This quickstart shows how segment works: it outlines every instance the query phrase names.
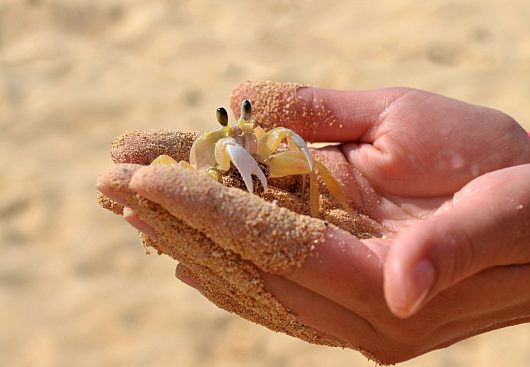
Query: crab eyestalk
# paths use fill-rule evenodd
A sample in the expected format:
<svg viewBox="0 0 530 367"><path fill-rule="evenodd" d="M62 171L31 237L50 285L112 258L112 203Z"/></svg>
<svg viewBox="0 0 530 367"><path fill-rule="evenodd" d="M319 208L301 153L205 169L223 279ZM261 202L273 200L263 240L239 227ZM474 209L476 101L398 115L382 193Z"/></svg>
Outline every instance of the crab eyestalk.
<svg viewBox="0 0 530 367"><path fill-rule="evenodd" d="M226 127L228 124L228 115L226 109L222 107L219 107L216 111L216 117L218 122L224 127Z"/></svg>
<svg viewBox="0 0 530 367"><path fill-rule="evenodd" d="M246 99L242 101L241 106L241 119L245 121L250 121L252 109L250 101L247 99Z"/></svg>

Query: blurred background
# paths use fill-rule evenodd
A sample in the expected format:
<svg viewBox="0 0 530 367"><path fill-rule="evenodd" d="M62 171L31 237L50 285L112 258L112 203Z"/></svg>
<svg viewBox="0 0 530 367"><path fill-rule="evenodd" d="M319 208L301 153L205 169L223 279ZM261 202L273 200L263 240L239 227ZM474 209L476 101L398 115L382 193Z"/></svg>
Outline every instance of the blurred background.
<svg viewBox="0 0 530 367"><path fill-rule="evenodd" d="M235 84L248 79L290 81L337 89L363 89L399 85L425 89L508 112L530 131L530 4L527 0L423 1L302 1L287 0L255 1L27 0L1 0L0 5L0 164L4 170L0 177L0 366L374 366L354 351L317 347L270 331L219 310L173 278L175 263L165 256L145 255L134 231L119 218L96 206L94 183L99 171L110 165L109 152L113 137L131 129L162 128L197 130L215 127L214 108L228 104L228 95ZM527 366L530 362L530 324L489 333L410 361L402 366Z"/></svg>

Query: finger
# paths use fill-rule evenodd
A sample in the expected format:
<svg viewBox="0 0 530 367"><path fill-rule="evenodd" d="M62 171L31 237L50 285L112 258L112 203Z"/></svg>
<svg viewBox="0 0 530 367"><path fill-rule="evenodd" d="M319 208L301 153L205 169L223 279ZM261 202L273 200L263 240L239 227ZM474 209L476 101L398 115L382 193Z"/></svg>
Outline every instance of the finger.
<svg viewBox="0 0 530 367"><path fill-rule="evenodd" d="M466 335L473 331L475 335L486 324L497 325L497 329L504 325L498 320L517 319L530 316L529 313L514 312L528 307L528 281L530 274L530 265L522 266L499 267L486 270L465 280L435 296L428 304L412 317L405 320L397 319L389 310L384 302L381 280L369 275L374 270L361 265L365 262L361 252L355 259L343 245L341 250L336 248L338 256L330 256L332 251L328 249L321 251L318 257L309 256L300 270L311 269L302 280L298 279L298 271L284 278L292 280L291 285L305 284L305 288L318 289L318 294L352 311L359 317L370 323L378 332L380 339L374 344L381 344L387 338L387 346L390 350L390 341L398 345L403 354L408 350L409 358L423 348L434 349L462 334L462 330L457 327L464 323L473 327ZM297 290L283 285L279 290L270 284L270 276L265 276L265 285L279 300L297 315L300 307L311 304L306 299L294 304ZM333 335L344 336L308 319L298 319L303 322ZM326 310L312 307L315 311L314 318L326 321ZM375 243L367 246L384 261L385 248L377 250ZM327 272L323 270L323 264L327 264ZM375 350L363 344L365 349ZM326 242L322 247L329 247Z"/></svg>
<svg viewBox="0 0 530 367"><path fill-rule="evenodd" d="M426 335L431 346L429 349L438 349L447 347L459 341L500 328L526 323L530 321L530 301L528 297L528 281L530 274L530 265L524 266L511 266L489 269L469 278L449 289L433 299L434 301L440 298L450 298L452 302L441 305L436 305L430 302L420 311L428 313L427 309L438 311L431 316L435 319L447 319L448 316L453 318L431 331L428 323L423 329L417 328L422 334ZM407 322L415 317L401 321Z"/></svg>
<svg viewBox="0 0 530 367"><path fill-rule="evenodd" d="M174 215L202 233L225 249L241 255L243 259L250 261L265 271L284 275L301 285L326 297L343 306L353 310L364 308L374 299L382 300L382 258L386 250L383 245L374 243L369 247L347 232L317 219L299 215L238 189L224 187L207 177L198 174L193 170L176 167L150 166L138 171L131 182L131 188L142 196L160 205ZM385 302L379 302L381 308Z"/></svg>
<svg viewBox="0 0 530 367"><path fill-rule="evenodd" d="M374 140L375 127L380 120L385 110L390 104L409 90L404 88L394 88L369 91L339 91L314 88L291 83L268 82L254 82L250 81L238 85L233 91L231 97L231 107L235 115L239 117L240 103L245 99L249 99L253 107L253 120L266 129L283 126L294 130L308 141L323 142L334 142L357 141L370 142Z"/></svg>
<svg viewBox="0 0 530 367"><path fill-rule="evenodd" d="M114 139L112 146L111 157L115 163L132 163L144 165L150 164L154 159L163 154L168 155L178 161L183 160L188 161L190 149L193 143L200 134L200 132L184 132L168 130L134 130L123 134Z"/></svg>
<svg viewBox="0 0 530 367"><path fill-rule="evenodd" d="M176 277L184 283L193 288L199 291L201 290L201 286L199 281L197 280L197 276L193 274L189 267L181 263L179 263L176 268L175 275Z"/></svg>
<svg viewBox="0 0 530 367"><path fill-rule="evenodd" d="M192 145L195 140L199 136L200 132L183 132L167 130L156 130L134 130L123 134L114 139L112 146L111 157L115 163L126 163L142 165L149 165L154 159L163 154L168 155L178 161L182 160L189 161L189 153ZM123 203L113 200L107 195L98 190L96 197L98 202L102 207L111 211L116 214L121 215L123 211ZM128 186L130 177L121 177ZM117 174L111 170L112 174Z"/></svg>
<svg viewBox="0 0 530 367"><path fill-rule="evenodd" d="M367 357L381 364L392 363L380 347L380 336L373 328L367 320L322 296L286 279L285 277L271 274L263 274L266 286L281 302L285 306L295 314L297 320L304 324L321 331L326 334L333 335L335 339L362 353Z"/></svg>
<svg viewBox="0 0 530 367"><path fill-rule="evenodd" d="M102 207L122 216L126 221L141 232L144 233L154 239L156 235L153 229L146 223L141 220L132 209L127 206L130 201L130 197L132 193L129 188L129 182L132 176L141 166L132 164L123 164L118 167L114 166L104 171L98 176L96 184L98 201Z"/></svg>
<svg viewBox="0 0 530 367"><path fill-rule="evenodd" d="M123 212L123 207L128 206L130 198L133 194L129 187L129 183L132 177L141 167L141 165L133 164L122 164L118 166L112 166L101 172L96 181L96 188L100 194L100 202L105 208L121 207L121 212Z"/></svg>
<svg viewBox="0 0 530 367"><path fill-rule="evenodd" d="M110 199L98 190L96 193L96 199L98 203L101 207L110 211L118 215L122 215L123 213L124 206Z"/></svg>
<svg viewBox="0 0 530 367"><path fill-rule="evenodd" d="M530 300L528 296L528 281L530 277L530 264L524 265L501 266L488 269L463 280L454 286L443 291L426 305L425 309L435 310L434 317L446 321L440 325L453 324L458 321L470 320L474 318L486 320L487 317L493 323L501 318L495 319L497 311L515 309L526 306L526 312L512 314L509 318L515 320L525 317L530 317ZM447 314L449 309L451 314Z"/></svg>
<svg viewBox="0 0 530 367"><path fill-rule="evenodd" d="M435 298L417 314L406 320L397 319L386 310L378 309L382 299L369 301L374 310L363 314L347 313L339 306L324 299L314 298L319 296L282 277L267 274L263 275L267 288L304 323L323 331L332 334L370 351L379 358L394 363L448 345L476 334L506 326L525 322L530 316L529 302L527 293L530 265L493 268L467 279ZM392 352L400 351L395 354L388 354Z"/></svg>
<svg viewBox="0 0 530 367"><path fill-rule="evenodd" d="M401 348L407 347L418 350L418 348L436 349L446 346L474 335L506 326L522 323L530 317L530 301L528 297L528 281L530 274L530 265L497 267L485 270L456 284L435 296L416 313L411 317L404 319L398 319L389 312L375 314L368 318L379 332L397 342L406 343Z"/></svg>
<svg viewBox="0 0 530 367"><path fill-rule="evenodd" d="M136 165L122 164L104 171L98 178L97 186L99 190L112 199L131 209L140 219L154 230L157 240L157 249L184 263L197 263L201 265L236 270L235 265L242 262L239 256L219 247L201 233L171 215L161 207L139 196L129 188L131 178L135 172L139 171L140 166ZM256 271L249 267L244 272L240 268L236 275L241 277L239 281L249 281L257 276Z"/></svg>
<svg viewBox="0 0 530 367"><path fill-rule="evenodd" d="M242 260L238 255L219 247L212 241L199 232L174 217L161 207L139 196L127 187L126 182L130 178L131 168L136 169L136 166L126 165L120 165L103 173L98 180L98 188L103 192L131 208L142 221L147 223L154 231L158 240L154 241L143 236L144 244L170 256L188 266L197 266L207 268L216 275L210 279L222 279L222 284L231 285L229 290L217 289L217 293L229 292L231 298L239 302L259 317L268 317L272 320L280 320L276 330L308 340L314 343L323 343L312 333L308 334L300 323L292 323L293 319L289 313L264 287L260 274L253 265ZM254 322L265 323L261 318L255 318ZM215 282L210 289L215 289ZM202 288L205 284L201 283Z"/></svg>
<svg viewBox="0 0 530 367"><path fill-rule="evenodd" d="M257 196L248 194L238 189L225 187L206 176L198 174L195 170L175 165L171 166L149 166L139 170L131 181L130 187L141 196L159 204L177 218L184 221L224 248L239 254L243 259L251 261L266 271L275 272L289 269L300 264L306 256L322 242L326 225L323 221L300 215L263 200Z"/></svg>
<svg viewBox="0 0 530 367"><path fill-rule="evenodd" d="M144 234L153 239L156 239L156 234L153 228L143 221L139 217L131 208L124 207L123 214L123 218L131 225Z"/></svg>
<svg viewBox="0 0 530 367"><path fill-rule="evenodd" d="M285 306L292 310L299 321L325 332L330 333L372 352L377 358L394 363L408 359L431 350L443 347L477 334L507 326L526 322L530 316L529 302L527 294L527 280L530 273L530 265L524 266L500 267L487 270L462 282L435 298L414 317L404 320L397 319L386 311L381 313L376 310L368 317L351 313L319 296L282 277L267 274L263 276L267 287Z"/></svg>
<svg viewBox="0 0 530 367"><path fill-rule="evenodd" d="M310 327L294 319L290 314L288 318L282 317L277 317L277 313L275 309L278 305L265 304L258 307L254 305L255 301L250 299L245 295L241 295L238 289L207 268L195 265L183 265L179 264L178 273L197 287L202 294L209 300L220 308L238 315L246 319L264 326L274 331L287 333L287 334L314 344L333 346L349 347L350 346L332 336Z"/></svg>
<svg viewBox="0 0 530 367"><path fill-rule="evenodd" d="M127 205L127 200L130 195L129 182L132 176L141 166L133 164L123 164L118 167L114 166L110 167L101 172L96 180L97 198L98 203L104 208L109 210L119 215L122 215L124 209Z"/></svg>
<svg viewBox="0 0 530 367"><path fill-rule="evenodd" d="M150 234L150 238L143 236L144 246L152 247L173 257L192 269L202 269L199 276L197 271L192 277L190 272L176 272L184 281L198 288L209 299L220 307L275 330L313 343L345 347L346 345L327 335L312 329L293 319L292 315L265 289L259 274L252 265L240 260L238 256L225 251L198 232L172 217L161 208L134 194L129 188L129 181L139 166L126 164L111 168L101 174L96 185L99 190L123 204L133 208L126 207L125 215L129 222L145 233ZM154 241L154 237L160 240Z"/></svg>
<svg viewBox="0 0 530 367"><path fill-rule="evenodd" d="M530 200L527 186L530 181L530 165L522 165L490 173L475 180L454 196L454 205L449 209L413 226L397 239L390 251L385 264L385 294L388 305L395 314L401 317L407 317L415 312L429 299L441 291L482 270L497 266L530 263L530 228L528 220L530 216Z"/></svg>

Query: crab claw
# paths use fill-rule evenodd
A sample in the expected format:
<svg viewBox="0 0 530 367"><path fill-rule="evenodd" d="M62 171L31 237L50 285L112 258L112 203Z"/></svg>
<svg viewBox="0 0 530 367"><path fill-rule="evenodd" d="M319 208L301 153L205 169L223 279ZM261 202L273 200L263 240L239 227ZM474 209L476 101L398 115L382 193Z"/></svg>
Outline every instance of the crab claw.
<svg viewBox="0 0 530 367"><path fill-rule="evenodd" d="M306 159L310 172L314 172L314 164L312 156L304 140L297 134L291 130L283 127L278 127L267 132L259 138L258 143L257 155L260 161L263 161L270 157L278 148L284 139L287 141L288 146L290 151L301 151Z"/></svg>
<svg viewBox="0 0 530 367"><path fill-rule="evenodd" d="M257 176L266 192L267 188L267 180L265 175L260 168L255 160L244 147L238 144L234 138L229 137L218 140L215 146L215 158L220 169L224 171L228 171L230 167L230 162L232 162L241 175L242 177L248 192L253 193L253 186L252 175Z"/></svg>
<svg viewBox="0 0 530 367"><path fill-rule="evenodd" d="M298 134L294 133L288 138L300 149L304 155L307 161L310 171L313 172L314 170L314 164L312 156L305 142Z"/></svg>

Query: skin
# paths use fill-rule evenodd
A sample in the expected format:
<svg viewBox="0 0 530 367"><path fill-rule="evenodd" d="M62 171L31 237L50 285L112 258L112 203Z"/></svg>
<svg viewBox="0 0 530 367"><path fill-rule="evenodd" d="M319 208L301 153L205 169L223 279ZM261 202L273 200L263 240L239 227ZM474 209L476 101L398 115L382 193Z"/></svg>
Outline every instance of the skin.
<svg viewBox="0 0 530 367"><path fill-rule="evenodd" d="M322 101L336 122L319 121L317 116L290 119L284 126L297 132L306 140L316 142L337 142L342 144L320 149L316 154L344 186L346 195L360 210L389 228L388 238L360 240L346 232L331 227L327 230L325 243L319 247L319 257L310 256L302 266L283 274L262 273L267 287L303 323L335 338L363 348L385 363L400 362L487 331L530 321L530 139L525 131L510 117L498 111L468 104L428 92L404 88L396 88L359 92L347 92L306 88L297 91L302 106L309 110ZM149 183L134 184L133 190L162 206L174 199L148 190ZM153 230L128 210L126 218L132 225L149 234ZM238 96L253 101L255 90L242 83L236 90ZM182 266L176 275L189 286L200 287Z"/></svg>

